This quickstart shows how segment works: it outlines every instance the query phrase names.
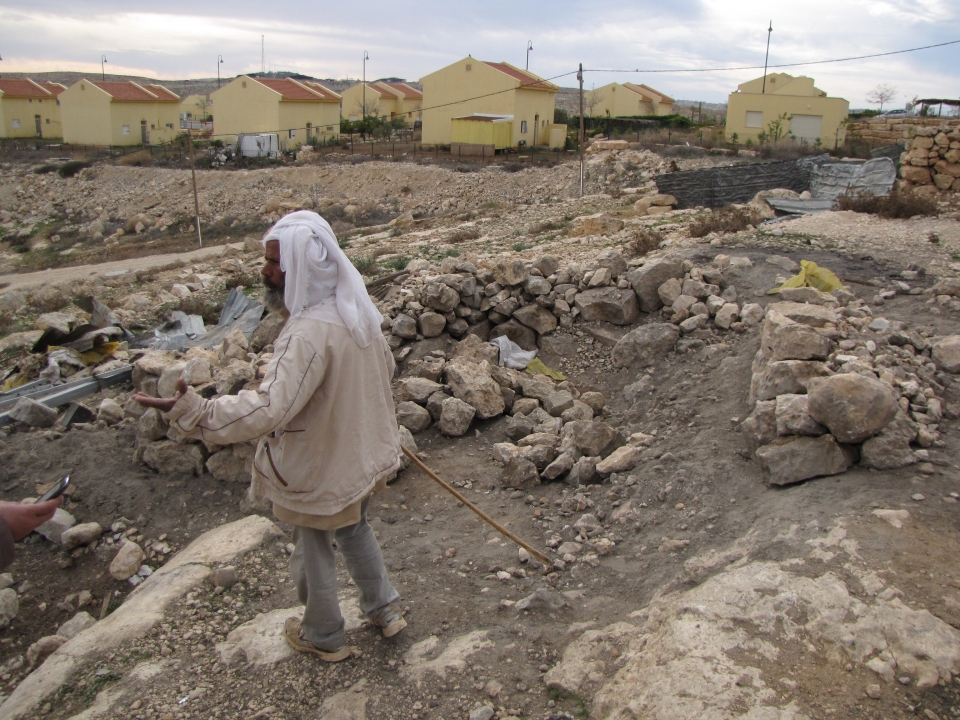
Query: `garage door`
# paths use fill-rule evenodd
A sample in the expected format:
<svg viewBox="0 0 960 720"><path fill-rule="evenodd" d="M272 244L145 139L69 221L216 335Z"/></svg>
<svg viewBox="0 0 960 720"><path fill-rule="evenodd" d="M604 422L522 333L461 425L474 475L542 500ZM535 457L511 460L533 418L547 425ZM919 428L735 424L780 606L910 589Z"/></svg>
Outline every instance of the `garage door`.
<svg viewBox="0 0 960 720"><path fill-rule="evenodd" d="M795 136L798 141L813 142L822 137L822 126L823 116L817 115L793 115L790 122L790 132Z"/></svg>

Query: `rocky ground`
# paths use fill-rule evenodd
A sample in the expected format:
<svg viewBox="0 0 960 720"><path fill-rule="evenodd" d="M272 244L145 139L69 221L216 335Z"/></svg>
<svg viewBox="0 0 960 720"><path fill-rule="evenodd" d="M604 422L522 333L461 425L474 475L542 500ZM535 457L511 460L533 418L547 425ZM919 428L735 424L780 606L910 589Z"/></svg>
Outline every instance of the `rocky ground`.
<svg viewBox="0 0 960 720"><path fill-rule="evenodd" d="M256 298L257 242L238 243L201 262L81 275L0 295L9 333L0 341L6 380L51 375L67 381L133 362L133 381L84 398L90 422L41 427L59 419L25 404L1 442L0 497L20 501L69 471L76 484L57 523L23 542L0 592L0 685L6 717L92 718L325 717L509 718L621 717L696 718L954 717L960 714L960 577L954 568L960 475L957 321L960 316L960 228L954 215L896 221L836 212L692 239L689 226L705 212L672 210L642 175L617 184L610 193L572 200L561 168L467 174L415 165L377 188L410 182L410 200L388 205L394 223L363 234L350 222L348 253L394 274L374 291L398 365L395 396L406 445L469 499L551 558L548 567L530 558L412 466L372 501L370 513L410 627L389 641L362 623L348 576L340 577L354 658L333 667L291 653L277 633L298 604L287 574L290 529L244 498L251 446L207 447L173 442L159 414L142 413L127 400L135 387L165 396L180 375L210 397L256 385L280 325L268 315L250 337L234 333L215 346L176 352L97 344L103 356L78 365L67 355L28 352L45 327L68 331L93 319L85 295L97 296L140 339L176 309L214 324L230 287ZM263 180L261 222L318 196L346 209L354 184L401 168L369 163L320 178L310 166L205 181L238 185L208 203L252 203ZM163 184L167 170L100 168L88 179L61 180L111 188L116 218L143 211L121 192L125 176ZM559 381L498 367L496 349L481 340L505 336L566 376ZM770 296L765 292L795 273L802 259L834 271L845 287L831 295L807 288ZM48 212L36 201L36 176L24 174L0 189L8 223ZM594 168L623 163L622 153L595 153ZM125 240L106 223L97 243ZM132 229L137 243L149 243L150 231ZM26 242L50 242L36 231Z"/></svg>

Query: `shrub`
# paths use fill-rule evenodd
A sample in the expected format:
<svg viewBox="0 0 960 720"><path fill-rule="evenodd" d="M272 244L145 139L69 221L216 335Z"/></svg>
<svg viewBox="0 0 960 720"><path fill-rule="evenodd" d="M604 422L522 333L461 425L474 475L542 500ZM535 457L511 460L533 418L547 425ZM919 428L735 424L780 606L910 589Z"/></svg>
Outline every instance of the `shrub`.
<svg viewBox="0 0 960 720"><path fill-rule="evenodd" d="M349 259L356 269L363 275L377 274L378 265L374 257L367 255L357 255L359 256L350 257Z"/></svg>
<svg viewBox="0 0 960 720"><path fill-rule="evenodd" d="M459 229L452 233L449 239L449 242L454 243L459 243L470 240L475 240L480 238L482 234L478 228L473 227Z"/></svg>
<svg viewBox="0 0 960 720"><path fill-rule="evenodd" d="M512 173L520 171L527 167L523 162L515 161L505 163L501 166L504 171Z"/></svg>
<svg viewBox="0 0 960 720"><path fill-rule="evenodd" d="M390 259L383 263L385 268L397 271L401 271L405 269L409 263L411 259L409 256L401 255Z"/></svg>
<svg viewBox="0 0 960 720"><path fill-rule="evenodd" d="M709 214L698 217L690 226L691 237L698 238L703 237L713 232L735 232L746 230L749 225L755 225L761 221L761 216L754 210L727 206L713 210Z"/></svg>
<svg viewBox="0 0 960 720"><path fill-rule="evenodd" d="M84 169L91 167L90 163L82 161L70 161L60 166L57 171L60 176L64 178L72 177Z"/></svg>
<svg viewBox="0 0 960 720"><path fill-rule="evenodd" d="M631 239L626 243L625 248L629 256L634 257L638 257L643 256L652 251L658 249L664 238L660 232L653 228L645 227L637 230Z"/></svg>
<svg viewBox="0 0 960 720"><path fill-rule="evenodd" d="M45 164L37 167L33 169L33 174L47 174L52 172L56 172L59 168L59 166L55 164Z"/></svg>
<svg viewBox="0 0 960 720"><path fill-rule="evenodd" d="M866 194L844 195L838 199L838 210L849 210L860 213L872 214L891 219L906 219L919 215L937 215L937 202L932 198L926 197L907 190L896 189L887 196L875 196Z"/></svg>

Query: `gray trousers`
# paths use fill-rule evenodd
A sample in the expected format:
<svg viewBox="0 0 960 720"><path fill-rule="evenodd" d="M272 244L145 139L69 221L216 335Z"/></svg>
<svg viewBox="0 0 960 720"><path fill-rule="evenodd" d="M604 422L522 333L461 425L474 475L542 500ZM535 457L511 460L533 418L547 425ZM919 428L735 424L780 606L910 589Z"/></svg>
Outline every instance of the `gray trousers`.
<svg viewBox="0 0 960 720"><path fill-rule="evenodd" d="M293 532L294 550L290 559L290 571L300 601L306 607L300 624L305 637L317 647L326 651L336 650L345 644L344 622L338 600L336 558L333 546L334 540L342 554L346 567L360 594L359 604L363 614L370 615L380 608L399 599L399 594L389 582L380 547L366 516L368 499L362 503L361 518L358 523L331 532L295 525Z"/></svg>

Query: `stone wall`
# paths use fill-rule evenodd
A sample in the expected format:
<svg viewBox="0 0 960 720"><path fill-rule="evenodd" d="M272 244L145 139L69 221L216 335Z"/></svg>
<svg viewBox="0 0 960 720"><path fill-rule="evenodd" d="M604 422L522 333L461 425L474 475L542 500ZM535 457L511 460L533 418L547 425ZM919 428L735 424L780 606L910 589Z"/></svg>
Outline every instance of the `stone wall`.
<svg viewBox="0 0 960 720"><path fill-rule="evenodd" d="M900 176L904 185L931 194L945 192L960 193L960 120L952 123L918 127L914 128L912 137L906 141L906 148L900 159Z"/></svg>
<svg viewBox="0 0 960 720"><path fill-rule="evenodd" d="M949 118L919 117L887 118L867 118L864 122L852 123L848 127L848 135L851 139L868 142L873 146L885 146L907 141L915 135L918 129L943 127L948 128L947 133L960 127L960 119Z"/></svg>

